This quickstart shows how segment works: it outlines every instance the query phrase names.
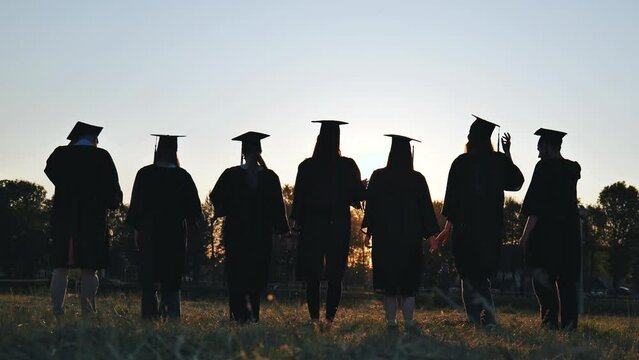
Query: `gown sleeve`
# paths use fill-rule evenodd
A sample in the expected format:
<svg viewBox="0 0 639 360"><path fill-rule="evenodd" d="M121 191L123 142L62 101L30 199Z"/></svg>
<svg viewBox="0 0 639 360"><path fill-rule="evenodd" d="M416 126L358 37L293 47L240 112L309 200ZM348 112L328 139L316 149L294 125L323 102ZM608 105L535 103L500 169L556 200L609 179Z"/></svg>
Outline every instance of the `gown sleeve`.
<svg viewBox="0 0 639 360"><path fill-rule="evenodd" d="M442 213L447 219L453 223L458 218L460 210L459 199L461 195L459 186L461 167L460 159L456 159L451 166L448 177Z"/></svg>
<svg viewBox="0 0 639 360"><path fill-rule="evenodd" d="M199 220L203 219L201 205L198 193L197 188L190 174L185 171L185 175L184 180L185 184L184 187L185 191L184 198L185 204L184 202L185 218L188 220Z"/></svg>
<svg viewBox="0 0 639 360"><path fill-rule="evenodd" d="M353 200L352 206L358 209L362 208L361 207L360 201L365 200L366 190L365 186L363 185L361 177L361 173L357 165L354 160L350 159L352 166L352 175L351 179L352 183L352 202Z"/></svg>
<svg viewBox="0 0 639 360"><path fill-rule="evenodd" d="M120 206L123 198L123 194L119 184L118 173L112 158L108 152L104 151L105 156L104 159L103 176L102 178L104 182L105 206L110 209L113 210Z"/></svg>
<svg viewBox="0 0 639 360"><path fill-rule="evenodd" d="M230 169L226 169L222 174L215 185L209 196L211 203L213 204L215 217L223 217L228 215L229 208L232 194L231 190L232 182L232 177Z"/></svg>
<svg viewBox="0 0 639 360"><path fill-rule="evenodd" d="M146 188L143 183L143 176L140 171L138 171L134 183L131 197L130 204L127 214L126 221L127 224L137 230L139 230L142 223L142 219L144 211L144 201L145 197L144 195Z"/></svg>
<svg viewBox="0 0 639 360"><path fill-rule="evenodd" d="M516 191L520 190L524 182L524 177L522 173L518 167L513 163L512 159L504 155L502 157L503 189L507 191Z"/></svg>
<svg viewBox="0 0 639 360"><path fill-rule="evenodd" d="M372 235L373 233L374 222L373 219L375 218L374 211L376 210L377 204L376 194L377 188L377 172L373 172L370 178L366 192L366 199L365 212L361 227L363 229L367 229L366 233Z"/></svg>
<svg viewBox="0 0 639 360"><path fill-rule="evenodd" d="M420 188L422 189L420 199L420 201L423 207L422 212L422 226L423 232L422 236L426 238L431 236L440 232L439 223L438 225L433 205L428 185L425 178L420 174L420 181L421 183Z"/></svg>
<svg viewBox="0 0 639 360"><path fill-rule="evenodd" d="M534 170L532 179L524 199L522 206L521 213L528 216L538 216L543 214L543 195L546 185L544 168L541 162L538 162Z"/></svg>
<svg viewBox="0 0 639 360"><path fill-rule="evenodd" d="M44 172L52 183L56 186L60 184L64 172L60 170L59 162L60 148L56 148L52 154L51 154L47 160L46 165Z"/></svg>
<svg viewBox="0 0 639 360"><path fill-rule="evenodd" d="M273 185L271 191L271 198L272 210L274 217L274 227L275 233L281 234L286 233L290 230L286 214L285 204L283 198L281 184L278 176L272 171L273 179Z"/></svg>
<svg viewBox="0 0 639 360"><path fill-rule="evenodd" d="M305 206L307 181L306 168L304 161L298 167L294 189L292 209L290 218L295 220L301 225L304 219L303 210Z"/></svg>

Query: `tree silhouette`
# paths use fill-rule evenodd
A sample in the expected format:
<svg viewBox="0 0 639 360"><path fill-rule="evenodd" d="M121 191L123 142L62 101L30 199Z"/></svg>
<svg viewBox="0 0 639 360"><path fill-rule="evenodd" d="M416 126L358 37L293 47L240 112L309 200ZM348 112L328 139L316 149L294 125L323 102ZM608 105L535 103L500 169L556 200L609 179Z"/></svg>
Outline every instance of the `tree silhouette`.
<svg viewBox="0 0 639 360"><path fill-rule="evenodd" d="M134 245L133 238L133 229L126 225L125 221L128 210L128 205L122 205L114 211L109 211L108 220L108 226L110 245L110 262L107 271L107 277L128 281L137 280L137 252Z"/></svg>
<svg viewBox="0 0 639 360"><path fill-rule="evenodd" d="M522 204L511 197L506 197L504 204L504 236L502 242L503 245L519 245L519 239L523 231L527 217L523 216L520 212Z"/></svg>
<svg viewBox="0 0 639 360"><path fill-rule="evenodd" d="M202 205L202 209L204 217L204 229L202 237L202 244L201 249L204 253L203 265L205 269L204 276L211 281L220 282L224 281L224 268L225 250L222 236L223 224L224 220L221 218L215 219L215 211L208 195Z"/></svg>
<svg viewBox="0 0 639 360"><path fill-rule="evenodd" d="M371 284L372 277L371 268L371 249L365 247L365 234L361 230L361 225L364 215L364 210L360 209L351 208L351 231L349 251L348 267L343 281L348 284L364 286Z"/></svg>
<svg viewBox="0 0 639 360"><path fill-rule="evenodd" d="M51 202L46 197L46 190L41 186L27 181L15 180L0 180L0 187L5 198L2 211L5 225L4 234L0 239L3 256L1 265L3 273L10 277L32 278L38 270L47 268L48 260L47 251Z"/></svg>
<svg viewBox="0 0 639 360"><path fill-rule="evenodd" d="M635 187L629 186L624 182L617 182L604 188L600 193L597 205L590 208L591 212L591 218L595 236L606 250L608 256L606 262L608 273L612 278L614 292L629 273L633 265L635 274L639 272L637 261L639 240L638 236L639 222L639 193Z"/></svg>

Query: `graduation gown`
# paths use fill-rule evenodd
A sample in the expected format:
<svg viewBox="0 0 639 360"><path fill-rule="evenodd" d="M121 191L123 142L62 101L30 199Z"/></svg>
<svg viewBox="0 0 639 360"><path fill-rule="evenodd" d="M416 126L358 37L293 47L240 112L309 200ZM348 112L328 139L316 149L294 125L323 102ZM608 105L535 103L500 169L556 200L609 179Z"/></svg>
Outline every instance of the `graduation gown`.
<svg viewBox="0 0 639 360"><path fill-rule="evenodd" d="M324 274L327 279L341 280L347 264L351 226L350 205L359 206L359 201L364 199L365 188L361 182L360 172L354 160L346 157L339 157L332 160L322 160L314 158L308 158L299 165L295 184L292 217L301 228L300 240L298 246L298 252L296 278L301 281L321 279ZM325 256L327 263L322 262Z"/></svg>
<svg viewBox="0 0 639 360"><path fill-rule="evenodd" d="M225 170L218 180L210 196L217 217L225 217L222 235L226 253L225 270L228 286L231 291L247 293L264 291L268 282L268 278L273 235L287 233L289 229L281 189L280 181L277 175L271 169L262 169L258 171L258 186L252 190L247 181L247 171L240 166L236 166Z"/></svg>
<svg viewBox="0 0 639 360"><path fill-rule="evenodd" d="M405 295L415 294L419 288L423 255L422 246L423 239L440 232L426 180L421 173L411 170L395 170L391 168L383 168L375 171L370 178L367 195L365 216L362 225L373 238L372 258L373 262L373 285L375 290L380 292Z"/></svg>
<svg viewBox="0 0 639 360"><path fill-rule="evenodd" d="M57 147L47 160L45 173L55 186L51 222L51 263L53 267L68 267L94 269L101 269L107 267L109 260L109 243L107 231L107 209L115 209L121 204L122 195L115 166L110 155L106 150L91 146L70 145Z"/></svg>
<svg viewBox="0 0 639 360"><path fill-rule="evenodd" d="M179 290L184 269L187 241L187 221L192 221L202 217L201 206L196 187L189 173L181 168L167 168L154 165L148 165L139 170L135 178L129 210L127 214L127 223L138 231L138 243L140 250L140 280L144 286L159 282L163 283L163 289L171 291Z"/></svg>
<svg viewBox="0 0 639 360"><path fill-rule="evenodd" d="M524 177L518 167L504 153L490 152L482 153L462 154L453 162L449 173L443 209L442 214L453 224L451 237L454 259L457 270L461 277L486 278L495 274L498 268L503 235L503 218L504 190L511 191L516 191L520 189L524 181Z"/></svg>
<svg viewBox="0 0 639 360"><path fill-rule="evenodd" d="M580 248L579 221L576 186L579 179L581 168L577 162L564 159L550 159L539 161L536 165L531 183L524 200L521 214L538 217L538 222L531 232L526 251L526 262L529 266L542 268L556 275L571 276L574 280L578 276L580 261Z"/></svg>

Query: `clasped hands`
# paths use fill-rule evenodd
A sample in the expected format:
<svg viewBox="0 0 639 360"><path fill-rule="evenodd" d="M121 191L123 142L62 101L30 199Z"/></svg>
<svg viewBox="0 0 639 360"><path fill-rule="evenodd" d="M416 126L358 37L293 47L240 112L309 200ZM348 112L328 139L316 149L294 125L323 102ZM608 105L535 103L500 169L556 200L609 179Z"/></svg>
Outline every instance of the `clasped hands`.
<svg viewBox="0 0 639 360"><path fill-rule="evenodd" d="M437 248L437 243L441 240L438 240L441 235L441 233L437 236L433 235L427 238L426 240L429 245L430 245L430 250L429 250L432 254ZM367 248L372 248L372 234L366 234L364 242L364 246ZM447 238L445 239L443 244L445 244L447 240Z"/></svg>

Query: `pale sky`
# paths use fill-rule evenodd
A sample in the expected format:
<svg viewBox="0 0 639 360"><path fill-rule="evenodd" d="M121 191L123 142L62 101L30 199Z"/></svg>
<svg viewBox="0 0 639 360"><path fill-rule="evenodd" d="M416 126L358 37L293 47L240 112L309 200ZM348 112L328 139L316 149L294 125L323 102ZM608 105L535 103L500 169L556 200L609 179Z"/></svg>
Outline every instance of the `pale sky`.
<svg viewBox="0 0 639 360"><path fill-rule="evenodd" d="M563 154L583 165L578 195L587 203L594 203L601 188L621 179L639 187L639 167L636 160L639 126L635 118L639 111L639 1L302 1L298 0L226 1L0 1L0 119L3 128L0 144L0 179L24 179L44 185L51 196L54 188L43 173L46 159L56 146L66 144L66 136L77 120L104 126L99 145L112 153L127 202L137 169L151 163L154 143L150 133L188 134L180 143L179 156L183 167L192 174L203 199L225 168L239 164L240 146L229 139L251 129L273 135L263 142L264 158L285 184L294 182L298 163L310 155L319 127L309 121L316 119L339 119L351 123L342 128L342 153L357 160L364 177L385 164L391 142L383 133L403 134L423 140L415 146L415 168L426 176L433 199L443 199L450 162L462 152L473 113L500 124L513 135L512 155L527 179L522 191L509 194L522 200L537 159L535 129L542 127L567 131Z"/></svg>

